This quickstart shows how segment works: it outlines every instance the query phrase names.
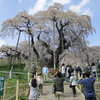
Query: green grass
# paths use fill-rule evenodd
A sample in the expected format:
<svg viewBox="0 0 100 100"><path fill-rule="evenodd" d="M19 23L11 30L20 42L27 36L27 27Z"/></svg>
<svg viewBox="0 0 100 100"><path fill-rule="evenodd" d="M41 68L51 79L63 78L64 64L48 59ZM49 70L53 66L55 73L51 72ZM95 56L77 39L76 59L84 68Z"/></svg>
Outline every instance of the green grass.
<svg viewBox="0 0 100 100"><path fill-rule="evenodd" d="M19 71L17 72L21 71L22 72L25 66L24 62L23 64L22 62L19 68L18 64L14 64L13 67L13 71ZM11 69L8 69L8 65L0 65L0 71L9 71ZM12 66L12 65L11 64L11 66Z"/></svg>
<svg viewBox="0 0 100 100"><path fill-rule="evenodd" d="M0 65L0 71L8 71L7 68L8 65Z"/></svg>
<svg viewBox="0 0 100 100"><path fill-rule="evenodd" d="M15 94L16 92L16 86L18 80L19 80L19 84L29 83L28 82L28 75L24 74L19 75L21 74L14 74L13 72L12 77L10 80L9 75L8 73L0 73L0 76L5 76L6 87L8 87L15 86L15 87L11 88L7 88L6 91L6 98L7 98ZM13 66L13 70L12 71L14 72L18 72L26 73L28 72L24 71L23 70L25 66L25 64L21 64L20 68L19 66L18 68L18 64L16 64ZM1 65L0 67L0 71L9 71L11 70L6 69L8 68L8 65ZM25 91L25 90L27 86L27 84L19 86L19 92ZM27 100L27 98L23 95L25 94L21 94L20 96L19 94L19 100ZM11 100L15 100L15 96L14 98L10 99ZM21 76L21 78L18 77Z"/></svg>

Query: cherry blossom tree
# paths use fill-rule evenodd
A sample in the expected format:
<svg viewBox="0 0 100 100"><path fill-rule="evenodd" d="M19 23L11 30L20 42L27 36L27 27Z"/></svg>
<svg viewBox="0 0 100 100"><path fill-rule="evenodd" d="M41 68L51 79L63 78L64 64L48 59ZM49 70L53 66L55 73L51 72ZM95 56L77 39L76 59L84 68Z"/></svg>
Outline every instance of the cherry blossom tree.
<svg viewBox="0 0 100 100"><path fill-rule="evenodd" d="M65 11L64 10L62 4L56 3L54 5L49 7L46 11L40 11L34 15L30 15L25 12L26 11L19 12L15 17L11 19L7 19L2 25L2 33L1 35L5 37L6 35L14 37L16 35L14 34L19 34L19 38L21 33L27 34L31 36L31 40L33 49L38 59L42 54L45 59L49 59L49 64L53 65L54 61L53 59L54 57L53 51L55 50L56 67L58 65L59 61L59 56L63 53L65 49L68 49L72 51L73 53L73 57L75 58L77 50L81 52L85 52L86 46L85 40L88 35L93 33L94 28L92 27L91 22L91 17L87 15L79 15L75 12L69 11L71 10ZM39 53L38 48L41 48L39 47L44 48L45 52L41 53ZM34 45L38 43L41 43L41 46ZM55 37L54 35L55 32ZM54 42L53 40L54 37Z"/></svg>

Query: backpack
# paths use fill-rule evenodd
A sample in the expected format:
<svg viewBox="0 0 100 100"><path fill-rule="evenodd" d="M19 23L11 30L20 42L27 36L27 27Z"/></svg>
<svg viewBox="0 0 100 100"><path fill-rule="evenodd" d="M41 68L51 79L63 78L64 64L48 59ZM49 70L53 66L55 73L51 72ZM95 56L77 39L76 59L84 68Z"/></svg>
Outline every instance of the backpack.
<svg viewBox="0 0 100 100"><path fill-rule="evenodd" d="M75 70L73 68L69 68L68 72L71 73Z"/></svg>

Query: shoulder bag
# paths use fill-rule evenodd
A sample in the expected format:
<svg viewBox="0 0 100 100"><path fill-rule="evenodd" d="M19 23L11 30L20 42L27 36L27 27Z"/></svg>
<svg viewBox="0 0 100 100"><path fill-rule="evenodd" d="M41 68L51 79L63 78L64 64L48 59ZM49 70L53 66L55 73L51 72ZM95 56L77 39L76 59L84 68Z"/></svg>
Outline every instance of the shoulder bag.
<svg viewBox="0 0 100 100"><path fill-rule="evenodd" d="M57 86L53 85L51 93L52 92L54 95L56 92L56 87Z"/></svg>

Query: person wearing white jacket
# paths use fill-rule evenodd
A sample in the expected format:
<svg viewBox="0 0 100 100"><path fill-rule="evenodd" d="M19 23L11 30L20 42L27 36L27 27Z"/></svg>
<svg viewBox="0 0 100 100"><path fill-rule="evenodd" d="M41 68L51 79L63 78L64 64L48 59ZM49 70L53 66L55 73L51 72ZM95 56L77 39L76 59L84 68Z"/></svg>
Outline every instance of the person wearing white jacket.
<svg viewBox="0 0 100 100"><path fill-rule="evenodd" d="M72 91L74 98L76 94L76 88L75 88L78 83L77 82L77 77L73 74L75 73L71 73L71 75L70 79Z"/></svg>
<svg viewBox="0 0 100 100"><path fill-rule="evenodd" d="M39 96L38 91L38 86L37 81L34 77L30 83L29 81L30 90L28 98L30 100L38 100Z"/></svg>

